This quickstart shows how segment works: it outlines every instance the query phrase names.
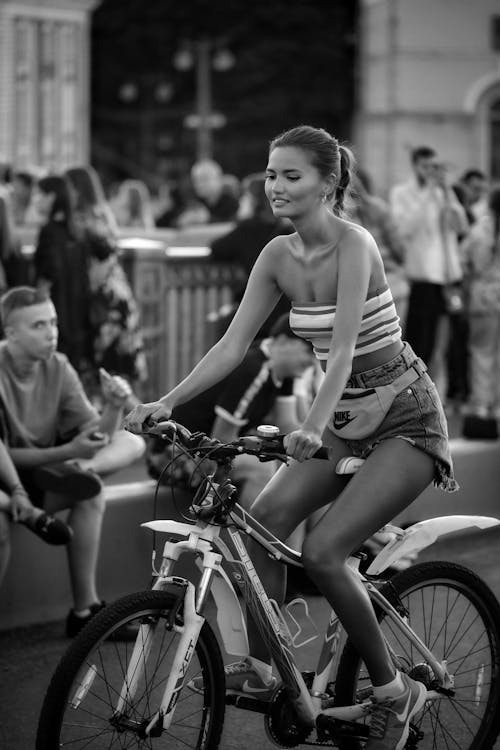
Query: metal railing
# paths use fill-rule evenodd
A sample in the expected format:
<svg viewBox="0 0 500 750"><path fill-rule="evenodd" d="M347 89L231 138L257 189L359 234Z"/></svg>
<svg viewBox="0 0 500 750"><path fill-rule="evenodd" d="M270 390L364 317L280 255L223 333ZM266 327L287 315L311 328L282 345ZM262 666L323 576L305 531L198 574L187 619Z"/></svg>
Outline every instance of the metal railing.
<svg viewBox="0 0 500 750"><path fill-rule="evenodd" d="M141 397L147 400L157 398L179 382L203 356L215 341L215 327L208 317L232 301L232 289L241 275L236 267L212 263L203 246L184 247L185 253L175 252L180 246L165 246L155 241L145 244L128 239L123 250L123 263L130 279L136 300L139 306L149 374L148 379L141 389Z"/></svg>

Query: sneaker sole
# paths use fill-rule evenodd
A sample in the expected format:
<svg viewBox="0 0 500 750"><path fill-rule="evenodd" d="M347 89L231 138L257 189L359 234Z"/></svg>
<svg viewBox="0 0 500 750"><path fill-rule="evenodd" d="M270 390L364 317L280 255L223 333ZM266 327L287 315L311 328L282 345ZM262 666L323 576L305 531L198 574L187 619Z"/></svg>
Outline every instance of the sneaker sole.
<svg viewBox="0 0 500 750"><path fill-rule="evenodd" d="M403 750L406 744L408 738L409 732L409 725L411 720L416 714L420 712L425 704L427 695L427 689L422 683L418 683L420 687L419 695L413 707L408 716L408 718L405 726L405 730L398 743L396 746L395 750Z"/></svg>

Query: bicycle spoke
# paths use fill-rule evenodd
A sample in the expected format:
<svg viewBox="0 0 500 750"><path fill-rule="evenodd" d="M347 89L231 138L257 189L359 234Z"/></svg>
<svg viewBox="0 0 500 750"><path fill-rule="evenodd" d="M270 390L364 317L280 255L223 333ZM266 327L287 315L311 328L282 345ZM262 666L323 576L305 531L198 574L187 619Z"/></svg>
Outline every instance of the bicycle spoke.
<svg viewBox="0 0 500 750"><path fill-rule="evenodd" d="M55 675L55 696L47 696L43 710L47 712L46 731L51 738L46 750L57 746L69 750L145 750L165 746L170 750L205 749L210 735L220 736L225 705L223 665L215 636L207 624L203 626L193 651L191 664L184 678L185 683L197 675L201 675L200 691L193 691L186 687L180 694L168 728L164 730L159 719L163 696L180 640L180 632L168 626L169 608L174 600L170 594L161 592L142 592L119 601L95 619L96 625L103 622L99 632L90 630L75 641L76 653L68 656L69 664L67 668L73 671L70 683L63 682L59 688ZM112 632L125 624L139 623L141 628L134 644L111 640ZM165 739L144 735L147 726L152 723L156 734L163 735ZM147 612L141 602L151 602L153 609Z"/></svg>
<svg viewBox="0 0 500 750"><path fill-rule="evenodd" d="M407 623L439 662L446 662L448 671L454 680L451 696L444 692L438 697L428 699L422 711L413 722L424 737L417 742L419 750L478 750L482 747L492 747L500 729L500 719L497 708L500 700L500 630L500 608L494 596L477 576L461 566L451 563L429 563L417 565L395 576L383 592L395 606L399 600L408 614ZM381 614L381 627L391 653L396 654L401 665L415 679L420 679L431 691L439 687L438 678L417 647L395 621ZM348 705L352 700L343 688L344 679L353 686L352 696L363 687L365 693L369 684L365 667L360 661L353 645L348 644L342 657L336 684L336 692L339 696L338 705Z"/></svg>

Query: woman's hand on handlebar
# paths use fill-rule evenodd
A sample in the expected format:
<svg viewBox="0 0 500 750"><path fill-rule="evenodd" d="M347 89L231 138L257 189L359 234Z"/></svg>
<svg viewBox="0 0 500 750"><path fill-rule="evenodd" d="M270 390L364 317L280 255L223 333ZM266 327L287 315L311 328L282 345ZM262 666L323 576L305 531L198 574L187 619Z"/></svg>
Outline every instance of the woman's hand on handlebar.
<svg viewBox="0 0 500 750"><path fill-rule="evenodd" d="M283 442L286 449L287 455L300 462L307 460L313 457L314 455L322 445L322 441L321 437L317 432L307 429L299 428L286 435Z"/></svg>
<svg viewBox="0 0 500 750"><path fill-rule="evenodd" d="M138 434L142 433L145 429L145 422L148 420L154 422L163 422L169 420L172 412L172 407L167 404L164 401L161 400L137 405L125 417L123 421L123 427L129 431Z"/></svg>

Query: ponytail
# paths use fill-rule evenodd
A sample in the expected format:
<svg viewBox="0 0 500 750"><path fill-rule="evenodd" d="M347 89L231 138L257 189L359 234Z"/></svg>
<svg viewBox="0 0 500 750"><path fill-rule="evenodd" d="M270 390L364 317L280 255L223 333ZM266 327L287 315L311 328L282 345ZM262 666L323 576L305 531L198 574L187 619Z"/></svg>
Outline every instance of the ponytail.
<svg viewBox="0 0 500 750"><path fill-rule="evenodd" d="M339 145L340 165L340 174L337 183L333 205L333 212L338 216L343 216L346 197L348 195L354 169L355 159L350 149L343 145Z"/></svg>

